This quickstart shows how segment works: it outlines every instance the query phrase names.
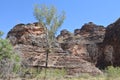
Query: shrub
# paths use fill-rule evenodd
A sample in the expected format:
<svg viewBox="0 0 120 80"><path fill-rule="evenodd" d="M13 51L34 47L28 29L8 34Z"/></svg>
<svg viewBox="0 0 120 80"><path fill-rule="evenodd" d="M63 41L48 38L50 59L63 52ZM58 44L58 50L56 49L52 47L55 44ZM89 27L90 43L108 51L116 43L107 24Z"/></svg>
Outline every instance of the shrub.
<svg viewBox="0 0 120 80"><path fill-rule="evenodd" d="M0 34L0 78L7 79L5 78L10 78L10 77L13 73L17 73L19 68L20 68L19 65L20 67L19 61L20 63L20 57L15 53L14 52L12 46L7 39L2 39L1 37L3 33L1 31Z"/></svg>
<svg viewBox="0 0 120 80"><path fill-rule="evenodd" d="M106 73L107 78L114 78L112 79L116 78L119 78L120 76L120 67L116 67L111 66L107 67L105 71Z"/></svg>

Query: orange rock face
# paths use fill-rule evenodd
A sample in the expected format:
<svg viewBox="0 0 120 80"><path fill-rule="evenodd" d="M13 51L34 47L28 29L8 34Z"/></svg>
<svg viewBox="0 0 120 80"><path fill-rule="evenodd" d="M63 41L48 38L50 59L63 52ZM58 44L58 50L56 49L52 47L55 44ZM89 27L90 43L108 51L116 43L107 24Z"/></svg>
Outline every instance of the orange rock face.
<svg viewBox="0 0 120 80"><path fill-rule="evenodd" d="M63 68L67 69L68 74L71 75L77 75L83 73L88 73L92 75L98 74L102 74L102 72L97 68L96 68L94 64L90 62L90 58L88 52L86 48L86 44L83 43L86 43L87 39L83 39L86 38L80 35L79 37L77 36L74 37L74 35L68 31L67 30L63 30L61 34L57 39L59 39L57 42L57 40L52 44L53 50L49 55L48 62L48 67L53 68ZM27 66L36 67L34 66L41 67L45 67L46 55L46 47L47 47L45 31L42 25L40 26L39 27L37 23L33 23L35 24L30 24L24 25L26 24L21 24L17 25L10 30L7 36L7 37L13 45L15 52L19 53L21 56L23 60L23 64ZM60 39L62 41L59 41ZM90 43L89 40L88 43ZM62 36L62 40L61 38Z"/></svg>

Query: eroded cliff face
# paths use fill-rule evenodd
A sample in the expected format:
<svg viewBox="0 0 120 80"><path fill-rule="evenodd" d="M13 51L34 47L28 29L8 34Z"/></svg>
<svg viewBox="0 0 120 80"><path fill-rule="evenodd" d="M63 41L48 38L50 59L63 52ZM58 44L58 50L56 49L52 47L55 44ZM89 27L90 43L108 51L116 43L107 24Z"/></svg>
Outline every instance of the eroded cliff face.
<svg viewBox="0 0 120 80"><path fill-rule="evenodd" d="M108 66L112 66L110 65L116 66L120 66L120 58L119 60L120 54L120 38L119 34L120 28L119 30L120 19L118 19L118 20L111 24L106 28L100 25L97 25L91 22L88 23L83 25L82 28L78 29L75 29L74 33L71 33L67 30L62 30L60 34L56 37L56 41L52 44L53 49L54 48L53 52L49 54L49 60L48 65L49 67L58 68L67 68L68 73L74 75L72 74L79 73L89 73L93 75L94 73L99 74L103 73L97 68L104 69ZM41 24L35 23L31 24L19 24L12 28L9 32L7 36L8 40L9 39L13 46L15 51L20 54L23 61L23 64L27 66L36 66L43 67L45 66L46 56L46 51L47 43L46 36L44 28ZM91 69L89 68L90 66L91 68Z"/></svg>
<svg viewBox="0 0 120 80"><path fill-rule="evenodd" d="M108 50L109 51L106 51L105 55L109 56L109 64L107 65L111 65L111 64L115 66L120 66L120 17L118 20L111 24L107 26L106 31L105 38L103 42L105 49L107 46ZM106 59L108 60L107 57Z"/></svg>
<svg viewBox="0 0 120 80"><path fill-rule="evenodd" d="M68 72L68 74L74 75L84 73L88 73L92 75L101 74L103 73L97 68L95 66L94 61L93 63L90 56L88 53L87 46L89 42L87 39L84 39L85 37L79 34L80 35L75 35L66 30L62 30L61 33L52 46L53 46L54 50L52 53L49 53L48 62L48 67L55 68L66 68ZM13 46L15 51L16 52L20 54L23 61L23 65L27 66L36 67L45 67L46 55L46 46L47 48L46 39L46 35L44 31L45 31L42 25L35 23L31 24L19 24L12 28L9 32L7 36L8 40L9 39ZM87 45L86 42L86 41L88 41Z"/></svg>
<svg viewBox="0 0 120 80"><path fill-rule="evenodd" d="M92 75L99 74L103 73L97 68L104 69L108 66L112 66L110 65L116 66L120 66L120 58L119 60L120 54L120 19L118 19L118 20L111 24L106 27L106 28L100 25L97 25L91 22L88 23L83 25L82 28L74 30L74 33L71 33L67 30L62 30L61 32L56 38L55 42L52 43L54 44L51 44L53 48L54 49L52 53L49 54L48 67L57 68L66 68L68 72L68 74L72 74L73 75L81 73L88 73ZM21 56L24 65L29 66L36 67L34 66L43 67L45 66L46 56L46 51L47 43L46 36L44 28L41 24L35 23L31 24L19 24L12 28L9 32L7 36L14 48L15 52L19 53Z"/></svg>
<svg viewBox="0 0 120 80"><path fill-rule="evenodd" d="M41 27L39 27L34 24L26 24L28 25L23 24L19 24L17 25L12 29L10 30L7 36L7 39L8 37L13 45L19 44L32 45L40 46L42 44L39 44L43 42L42 41L41 39L44 39L45 32L44 33L44 29L41 25ZM46 40L42 40L44 41Z"/></svg>
<svg viewBox="0 0 120 80"><path fill-rule="evenodd" d="M74 33L70 33L70 32L66 30L62 30L60 34L61 35L58 35L57 39L63 49L64 50L70 52L70 53L75 55L77 56L81 56L81 58L95 64L95 65L100 66L99 63L100 63L99 61L103 55L103 51L102 53L101 48L102 48L101 45L104 39L105 35L105 28L103 26L94 24L95 23L90 22L88 23L83 25L81 29L75 29Z"/></svg>

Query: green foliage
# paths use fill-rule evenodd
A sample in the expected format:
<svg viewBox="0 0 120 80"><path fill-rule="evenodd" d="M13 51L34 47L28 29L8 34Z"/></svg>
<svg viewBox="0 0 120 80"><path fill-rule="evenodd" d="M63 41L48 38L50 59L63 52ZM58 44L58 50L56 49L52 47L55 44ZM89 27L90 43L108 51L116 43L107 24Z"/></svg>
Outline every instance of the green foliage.
<svg viewBox="0 0 120 80"><path fill-rule="evenodd" d="M13 72L16 73L20 72L21 66L20 60L20 56L14 53L11 55L11 61L14 62L13 67Z"/></svg>
<svg viewBox="0 0 120 80"><path fill-rule="evenodd" d="M0 60L4 59L5 58L9 58L9 59L13 57L11 55L12 51L12 47L9 43L8 40L4 39L1 39L0 37Z"/></svg>
<svg viewBox="0 0 120 80"><path fill-rule="evenodd" d="M109 67L108 66L106 70L105 70L107 74L107 77L112 78L116 78L120 77L120 67L116 67L110 66Z"/></svg>
<svg viewBox="0 0 120 80"><path fill-rule="evenodd" d="M14 52L12 46L9 42L9 40L0 38L0 61L3 59L7 58L8 59L16 61L14 62L19 62L20 61L20 57L16 54Z"/></svg>
<svg viewBox="0 0 120 80"><path fill-rule="evenodd" d="M45 70L47 69L42 69L40 73L38 74L36 78L41 79L47 78L45 79L48 80L63 80L64 79L66 74L66 70L64 69L49 69ZM46 75L45 73L46 71Z"/></svg>
<svg viewBox="0 0 120 80"><path fill-rule="evenodd" d="M4 34L2 33L4 32L0 31L0 37Z"/></svg>
<svg viewBox="0 0 120 80"><path fill-rule="evenodd" d="M50 40L53 40L54 36L58 29L62 24L65 18L65 14L63 11L60 16L59 14L58 16L56 8L53 6L48 7L45 5L36 5L34 9L34 15L37 20L44 25L45 28L48 28L46 30L48 31L46 31L48 36Z"/></svg>
<svg viewBox="0 0 120 80"><path fill-rule="evenodd" d="M13 72L17 72L19 67L20 67L20 59L19 55L18 55L15 53L14 52L12 46L9 42L10 41L6 39L2 39L1 37L3 33L1 31L0 34L1 35L0 38L0 74L2 78L5 77L3 78L8 77L8 75L12 74Z"/></svg>
<svg viewBox="0 0 120 80"><path fill-rule="evenodd" d="M35 17L39 22L40 23L42 24L45 30L47 42L46 53L46 66L47 68L48 60L48 53L54 52L53 51L52 47L53 49L52 44L53 43L55 42L55 34L59 28L62 24L65 18L65 14L63 11L60 16L59 14L58 16L56 8L53 6L48 7L45 5L36 5L34 9L34 15Z"/></svg>

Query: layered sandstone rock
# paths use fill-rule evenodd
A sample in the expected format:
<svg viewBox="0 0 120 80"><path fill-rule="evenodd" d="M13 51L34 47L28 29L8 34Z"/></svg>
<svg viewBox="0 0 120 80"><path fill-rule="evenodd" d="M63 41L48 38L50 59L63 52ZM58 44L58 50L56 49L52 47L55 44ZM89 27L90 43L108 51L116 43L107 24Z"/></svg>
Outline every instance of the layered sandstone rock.
<svg viewBox="0 0 120 80"><path fill-rule="evenodd" d="M103 41L105 32L105 30L104 26L93 24L95 23L90 22L88 23L83 25L81 29L76 29L74 32L75 36L80 35L83 37L84 37L85 40L91 42L95 43L99 43Z"/></svg>
<svg viewBox="0 0 120 80"><path fill-rule="evenodd" d="M44 36L45 38L44 28L42 27L35 26L35 24L29 24L27 25L23 24L19 24L17 25L12 29L10 30L7 36L7 39L8 37L13 45L19 44L32 45L40 46L42 43L42 40L40 39L44 39L43 42L44 40L45 42Z"/></svg>
<svg viewBox="0 0 120 80"><path fill-rule="evenodd" d="M57 43L57 41L50 45L52 45L54 49L52 52L53 53L49 53L48 60L48 67L55 68L66 68L68 72L68 74L77 75L75 74L88 73L92 75L99 74L103 73L99 70L99 69L95 67L95 65L89 62L88 63L89 58L86 47L84 44L80 44L78 39L75 40L74 35L66 30L62 30L61 35L59 36L59 40L62 34L63 39L62 40L61 38L62 42L58 41ZM47 44L45 31L42 25L37 23L32 23L34 24L30 24L24 25L26 24L21 24L17 25L10 30L7 36L7 37L10 41L14 47L15 52L19 53L20 54L23 61L23 63L25 66L38 67L45 67L46 55L46 50ZM72 47L71 45L71 40L73 43ZM64 45L65 48L60 48ZM78 45L76 42L74 41L78 41ZM69 48L66 48L67 47Z"/></svg>
<svg viewBox="0 0 120 80"><path fill-rule="evenodd" d="M64 50L65 50L77 56L79 56L83 59L93 63L97 65L99 57L100 59L102 55L103 57L103 55L100 49L101 48L99 44L101 44L103 42L105 34L105 28L103 26L94 24L95 23L90 22L88 23L83 25L81 29L75 29L74 33L70 33L69 31L65 30L61 31L60 35L58 35L57 39L63 49Z"/></svg>
<svg viewBox="0 0 120 80"><path fill-rule="evenodd" d="M111 24L107 26L106 30L105 37L102 43L98 44L98 50L100 51L98 51L100 55L99 56L97 60L97 65L96 66L103 69L107 67L108 66L120 66L120 58L119 60L120 54L120 19L118 19L118 20Z"/></svg>
<svg viewBox="0 0 120 80"><path fill-rule="evenodd" d="M54 48L54 52L51 54L49 54L49 64L48 62L49 67L59 68L66 67L69 69L70 74L74 74L74 72L79 73L83 72L93 74L93 72L97 73L101 73L100 72L95 66L96 66L101 69L103 69L107 67L108 66L114 65L115 66L120 66L120 58L119 60L120 54L120 19L117 20L117 21L111 24L106 28L100 25L97 25L91 22L88 23L83 25L81 29L75 29L74 33L72 33L66 30L62 30L60 34L58 35L56 39L57 39L52 45ZM10 30L7 36L7 37L13 45L14 46L14 50L18 53L22 55L21 56L24 60L24 64L26 64L32 66L45 66L46 54L46 46L47 48L46 37L44 28L41 24L35 23L31 24L20 24L16 25L13 29ZM94 68L94 72L93 70L92 68ZM86 66L89 65L89 67ZM80 66L82 65L83 67Z"/></svg>
<svg viewBox="0 0 120 80"><path fill-rule="evenodd" d="M115 66L120 66L120 17L118 20L111 24L107 26L106 31L105 38L103 42L104 47L106 48L107 46L108 51L104 54L110 57L108 58L110 59L106 58L109 62L108 66L109 65L113 64Z"/></svg>

